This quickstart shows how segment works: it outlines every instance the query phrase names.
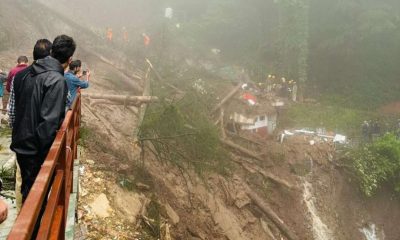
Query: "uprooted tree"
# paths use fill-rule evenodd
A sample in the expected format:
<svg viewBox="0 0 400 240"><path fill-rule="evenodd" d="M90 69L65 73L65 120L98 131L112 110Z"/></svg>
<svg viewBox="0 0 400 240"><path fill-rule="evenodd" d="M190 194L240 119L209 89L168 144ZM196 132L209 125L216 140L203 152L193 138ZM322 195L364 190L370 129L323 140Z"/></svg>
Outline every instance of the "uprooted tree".
<svg viewBox="0 0 400 240"><path fill-rule="evenodd" d="M181 168L187 169L191 168L200 174L210 170L219 172L224 171L228 164L226 153L219 139L218 129L214 125L208 118L208 111L202 102L201 97L195 92L187 92L183 98L175 102L161 101L150 106L147 110L138 134L138 141L142 143L143 148L151 152L156 156L158 160L167 161Z"/></svg>

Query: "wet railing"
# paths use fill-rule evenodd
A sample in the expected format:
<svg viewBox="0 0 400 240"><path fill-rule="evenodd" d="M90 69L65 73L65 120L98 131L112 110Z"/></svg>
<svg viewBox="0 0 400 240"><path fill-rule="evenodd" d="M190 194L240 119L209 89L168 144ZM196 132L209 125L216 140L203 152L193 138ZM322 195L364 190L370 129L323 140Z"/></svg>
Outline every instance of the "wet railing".
<svg viewBox="0 0 400 240"><path fill-rule="evenodd" d="M27 240L31 239L35 229L39 229L36 239L44 240L51 239L63 240L65 237L65 232L69 200L70 194L72 190L74 161L77 157L77 141L79 137L79 130L81 114L81 97L78 93L70 111L66 112L66 116L59 130L47 156L42 166L34 184L25 202L7 239L10 240ZM44 210L43 217L40 216Z"/></svg>

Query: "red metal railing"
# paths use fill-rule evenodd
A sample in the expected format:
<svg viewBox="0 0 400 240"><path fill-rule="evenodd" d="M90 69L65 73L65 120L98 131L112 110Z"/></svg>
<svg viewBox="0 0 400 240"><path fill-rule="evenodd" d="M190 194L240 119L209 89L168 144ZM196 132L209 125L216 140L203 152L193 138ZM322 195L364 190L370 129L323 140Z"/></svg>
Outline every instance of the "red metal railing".
<svg viewBox="0 0 400 240"><path fill-rule="evenodd" d="M39 231L36 239L44 240L51 239L63 240L65 236L66 221L68 212L69 198L72 190L73 176L73 162L77 157L77 141L79 137L79 131L81 112L81 97L78 93L71 109L67 113L65 119L60 128L49 152L42 166L34 184L25 202L7 239L10 240L27 240L31 239L36 223L40 224ZM44 214L40 220L39 217L42 207L45 207ZM46 198L48 202L43 206Z"/></svg>

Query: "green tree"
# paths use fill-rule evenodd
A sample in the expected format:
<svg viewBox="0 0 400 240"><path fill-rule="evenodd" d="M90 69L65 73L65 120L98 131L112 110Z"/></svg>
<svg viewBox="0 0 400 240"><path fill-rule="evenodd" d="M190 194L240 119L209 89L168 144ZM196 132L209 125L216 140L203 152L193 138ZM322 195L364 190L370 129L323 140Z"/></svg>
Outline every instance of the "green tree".
<svg viewBox="0 0 400 240"><path fill-rule="evenodd" d="M365 145L353 151L351 155L353 160L353 167L360 182L360 187L364 194L369 197L375 194L378 189L385 183L391 183L393 186L395 191L400 192L400 141L394 134L388 134L373 143Z"/></svg>

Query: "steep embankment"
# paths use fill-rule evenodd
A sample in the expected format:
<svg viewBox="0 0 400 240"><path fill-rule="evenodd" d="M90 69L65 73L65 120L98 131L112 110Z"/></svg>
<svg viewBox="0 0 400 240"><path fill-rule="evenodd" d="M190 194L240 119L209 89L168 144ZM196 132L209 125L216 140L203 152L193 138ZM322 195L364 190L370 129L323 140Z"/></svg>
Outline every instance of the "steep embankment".
<svg viewBox="0 0 400 240"><path fill-rule="evenodd" d="M82 160L79 209L78 213L79 223L87 232L88 239L111 239L116 236L120 239L157 239L159 226L163 231L163 238L168 231L174 239L286 239L293 234L299 239L314 239L318 240L333 239L344 240L362 239L366 236L383 238L380 234L384 232L387 239L397 239L400 233L396 223L400 218L398 199L383 191L375 198L366 201L358 191L354 179L334 163L334 152L331 145L321 142L312 147L306 139L294 139L282 144L272 141L263 143L262 147L264 154L261 160L246 158L237 153L232 155L232 173L228 176L211 174L202 179L192 172L183 172L179 169L166 163L161 163L148 153L144 162L139 161L140 148L134 140L134 130L137 126L137 108L127 108L122 106L95 104L85 97L83 104L82 144L86 147ZM46 37L50 39L61 33L69 34L75 38L78 44L77 58L81 58L94 73L88 93L141 94L145 69L136 69L118 45L107 44L84 27L65 17L55 13L44 6L21 1L4 0L4 7L0 8L0 23L7 35L1 35L0 67L7 68L11 67L16 56L20 54L30 55L34 42L39 38ZM274 222L271 214L266 214L265 209L271 209L277 216L279 220ZM285 233L281 226L286 226L290 233ZM142 60L132 59L136 63Z"/></svg>

